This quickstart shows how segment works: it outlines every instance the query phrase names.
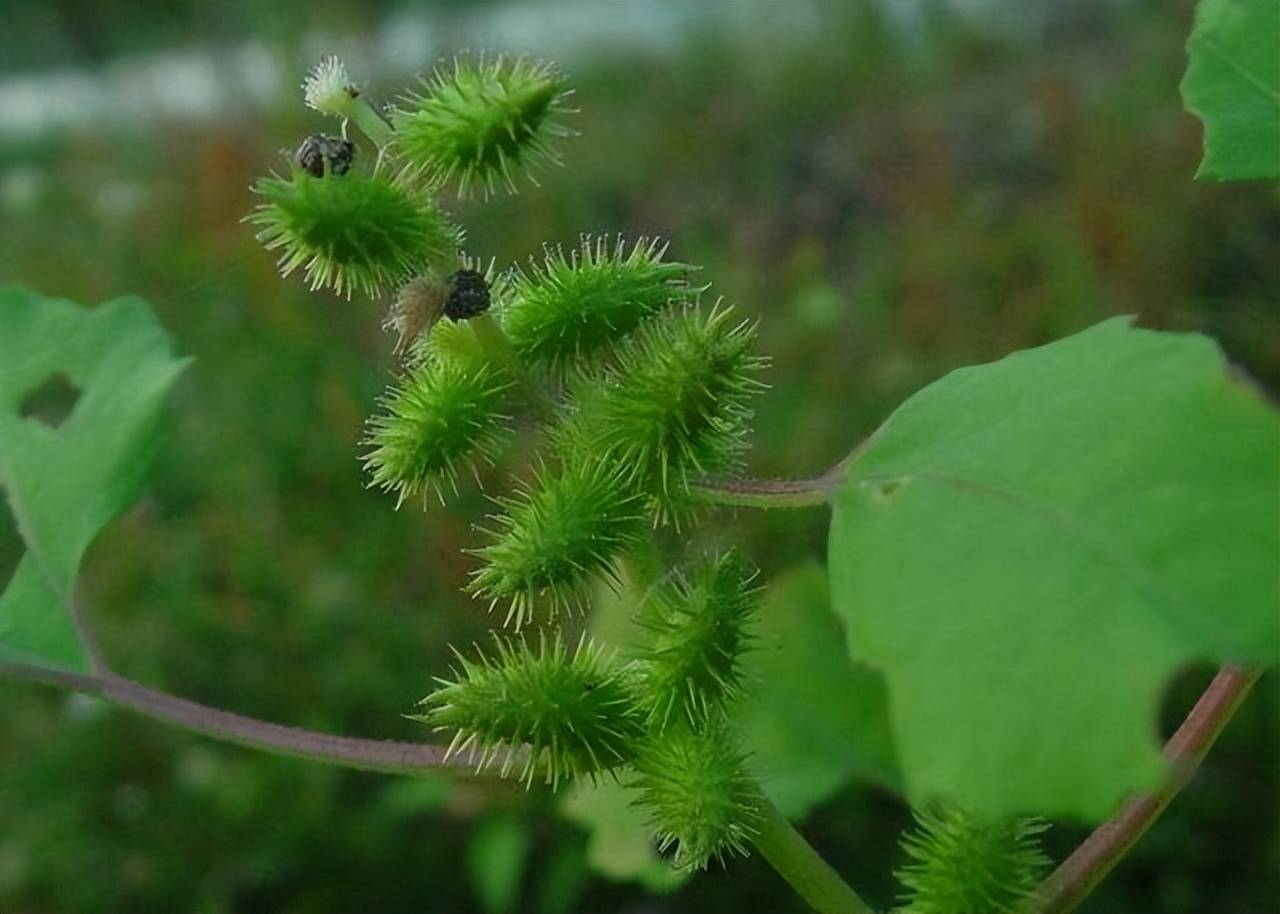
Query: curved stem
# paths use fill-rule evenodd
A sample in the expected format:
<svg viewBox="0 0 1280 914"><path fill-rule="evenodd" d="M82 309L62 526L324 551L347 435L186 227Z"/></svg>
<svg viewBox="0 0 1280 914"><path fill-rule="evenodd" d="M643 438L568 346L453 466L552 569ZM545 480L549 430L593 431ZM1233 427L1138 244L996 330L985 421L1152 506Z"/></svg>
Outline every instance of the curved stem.
<svg viewBox="0 0 1280 914"><path fill-rule="evenodd" d="M779 479L709 479L690 485L690 491L699 499L710 504L751 507L766 509L779 508L793 508L823 505L830 501L844 478L848 459L842 461L820 476L808 479L789 480Z"/></svg>
<svg viewBox="0 0 1280 914"><path fill-rule="evenodd" d="M1037 914L1065 914L1075 909L1111 871L1158 818L1177 794L1191 779L1205 755L1241 704L1261 673L1227 665L1221 668L1178 729L1166 744L1163 754L1170 765L1170 772L1164 784L1154 792L1139 795L1128 801L1116 816L1096 829L1039 887L1030 907Z"/></svg>
<svg viewBox="0 0 1280 914"><path fill-rule="evenodd" d="M373 772L414 775L446 769L467 769L471 767L461 757L446 758L445 748L433 745L346 737L277 724L210 707L155 690L109 672L85 674L0 661L0 675L25 681L55 686L98 697L153 718L213 738L278 754Z"/></svg>
<svg viewBox="0 0 1280 914"><path fill-rule="evenodd" d="M820 914L874 914L872 907L854 892L832 867L823 860L770 801L766 801L763 826L754 841L756 848L774 868L811 907Z"/></svg>

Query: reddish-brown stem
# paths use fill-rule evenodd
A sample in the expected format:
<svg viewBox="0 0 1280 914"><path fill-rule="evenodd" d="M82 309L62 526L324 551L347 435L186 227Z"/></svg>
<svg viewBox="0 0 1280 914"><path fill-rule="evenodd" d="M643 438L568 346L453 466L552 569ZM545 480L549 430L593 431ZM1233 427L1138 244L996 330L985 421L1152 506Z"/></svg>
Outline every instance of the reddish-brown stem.
<svg viewBox="0 0 1280 914"><path fill-rule="evenodd" d="M820 476L808 479L763 479L741 478L707 479L691 485L692 493L702 501L713 504L762 508L789 508L824 505L830 501L844 478L849 458L837 464Z"/></svg>
<svg viewBox="0 0 1280 914"><path fill-rule="evenodd" d="M1205 755L1244 699L1261 673L1227 665L1221 668L1178 729L1165 745L1164 754L1171 768L1164 784L1154 792L1138 795L1127 802L1115 817L1098 827L1039 887L1030 908L1037 914L1066 914L1076 908L1111 871L1158 818L1177 794L1191 779Z"/></svg>
<svg viewBox="0 0 1280 914"><path fill-rule="evenodd" d="M0 662L0 675L64 688L99 697L151 717L209 737L275 753L369 771L412 775L448 769L470 768L465 758L445 758L444 747L426 744L346 737L277 724L210 707L152 689L104 670L90 674Z"/></svg>

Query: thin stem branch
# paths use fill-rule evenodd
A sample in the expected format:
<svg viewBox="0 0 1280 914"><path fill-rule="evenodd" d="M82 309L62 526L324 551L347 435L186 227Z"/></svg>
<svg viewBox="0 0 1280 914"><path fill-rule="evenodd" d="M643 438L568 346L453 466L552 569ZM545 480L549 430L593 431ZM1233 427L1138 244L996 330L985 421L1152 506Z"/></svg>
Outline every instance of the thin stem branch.
<svg viewBox="0 0 1280 914"><path fill-rule="evenodd" d="M277 724L210 707L155 690L109 672L85 674L0 661L0 675L20 680L59 687L98 697L153 718L212 738L274 753L356 769L384 773L416 775L447 769L470 769L462 758L445 758L445 748L433 745L346 737Z"/></svg>
<svg viewBox="0 0 1280 914"><path fill-rule="evenodd" d="M712 504L770 509L775 508L796 508L822 505L829 502L843 481L848 463L847 458L818 477L794 480L774 479L709 479L690 485L691 492L702 501Z"/></svg>
<svg viewBox="0 0 1280 914"><path fill-rule="evenodd" d="M1127 802L1116 816L1096 829L1039 887L1030 908L1037 914L1065 914L1074 910L1113 869L1157 819L1178 793L1191 779L1206 754L1245 698L1261 673L1227 665L1221 668L1178 729L1166 744L1164 754L1170 765L1170 772L1164 784L1154 792L1138 795Z"/></svg>
<svg viewBox="0 0 1280 914"><path fill-rule="evenodd" d="M773 867L812 908L820 914L874 914L873 908L852 890L832 867L822 859L772 803L766 800L763 825L754 842L756 848Z"/></svg>
<svg viewBox="0 0 1280 914"><path fill-rule="evenodd" d="M513 345L502 328L488 311L470 318L468 325L480 343L489 359L495 363L519 372L521 367Z"/></svg>
<svg viewBox="0 0 1280 914"><path fill-rule="evenodd" d="M381 150L388 146L393 137L393 131L391 126L379 111L362 96L353 98L346 114L349 120L357 125L376 146Z"/></svg>
<svg viewBox="0 0 1280 914"><path fill-rule="evenodd" d="M517 379L523 395L521 399L544 417L549 417L555 414L557 403L546 387L522 363L513 343L491 312L484 312L469 319L467 323L489 360L494 364L510 371Z"/></svg>

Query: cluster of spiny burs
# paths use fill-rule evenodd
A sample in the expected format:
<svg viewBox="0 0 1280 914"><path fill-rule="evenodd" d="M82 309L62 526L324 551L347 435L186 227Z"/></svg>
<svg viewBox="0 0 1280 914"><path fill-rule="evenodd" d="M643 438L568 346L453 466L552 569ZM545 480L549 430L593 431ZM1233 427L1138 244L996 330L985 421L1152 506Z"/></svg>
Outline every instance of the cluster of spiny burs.
<svg viewBox="0 0 1280 914"><path fill-rule="evenodd" d="M762 360L753 354L754 328L692 283L692 267L669 259L657 240L583 239L572 250L548 249L536 263L501 271L463 254L463 234L436 201L443 188L487 194L512 185L516 172L556 158L552 145L570 111L564 79L553 67L520 59L481 58L449 64L385 112L372 106L336 60L322 61L303 86L309 105L342 120L340 134L309 136L292 156L287 175L264 178L255 188L265 201L250 217L267 248L279 249L282 273L303 267L312 286L394 298L385 325L397 332L402 371L369 423L364 463L370 482L404 502L443 501L483 464L496 465L518 428L537 442L536 455L481 530L470 590L506 629L487 649L458 653L455 670L422 703L420 719L453 735L450 750L530 784L615 777L629 785L679 867L699 867L730 852L745 852L759 824L763 800L726 721L725 708L741 691L740 662L755 605L754 572L736 549L686 556L670 571L657 558L652 534L663 525L685 529L697 519L696 482L738 467ZM560 635L556 623L584 606L599 582L619 588L625 575L644 596L634 608L642 638L624 653ZM367 153L346 136L352 124L372 143Z"/></svg>
<svg viewBox="0 0 1280 914"><path fill-rule="evenodd" d="M679 556L673 569L660 558L652 537L661 526L684 530L698 520L698 482L737 470L764 360L753 354L754 329L692 282L693 267L671 260L656 240L584 239L573 250L547 249L539 262L499 272L463 254L463 234L436 202L450 185L461 195L513 187L514 173L556 158L551 141L565 134L568 91L555 68L521 59L482 58L449 64L385 112L371 105L332 57L313 70L303 87L308 105L341 120L340 135L313 134L293 154L287 175L264 178L254 188L265 200L250 218L268 249L279 249L282 273L303 267L313 288L394 298L384 325L396 332L402 371L369 423L364 463L371 484L410 502L445 501L464 475L499 461L519 425L537 440L537 458L496 505L469 589L508 629L486 650L458 653L455 670L422 703L421 720L452 735L451 751L529 784L615 777L630 787L678 867L701 867L730 853L744 853L764 820L764 802L725 712L743 691L740 657L751 641L755 572L737 550ZM921 814L921 832L904 845L913 862L901 871L909 910L927 914L970 902L1010 911L1039 866L1035 823L989 824L951 810ZM622 654L583 638L569 643L554 626L570 610L580 610L601 582L620 590L626 577L640 638ZM374 148L361 154L346 134L357 126Z"/></svg>

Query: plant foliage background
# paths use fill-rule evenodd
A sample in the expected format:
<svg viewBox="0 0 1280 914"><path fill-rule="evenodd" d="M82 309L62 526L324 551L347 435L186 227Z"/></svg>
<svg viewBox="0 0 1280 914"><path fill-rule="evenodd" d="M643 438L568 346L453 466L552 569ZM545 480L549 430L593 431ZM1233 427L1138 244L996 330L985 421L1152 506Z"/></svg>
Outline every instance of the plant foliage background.
<svg viewBox="0 0 1280 914"><path fill-rule="evenodd" d="M195 356L170 401L166 438L143 503L109 528L87 553L82 591L122 674L249 714L335 731L420 739L420 727L400 717L450 663L446 645L483 638L491 620L462 594L481 495L468 491L452 510L391 512L386 498L364 488L355 446L393 362L377 310L282 282L240 219L254 206L247 186L319 124L297 102L295 79L323 51L353 52L383 98L444 51L467 45L555 56L571 73L582 138L563 144L565 164L516 196L451 207L469 230L469 247L511 263L588 230L669 237L674 259L703 264L721 293L758 318L773 389L760 399L750 469L758 476L822 471L911 394L952 369L1060 338L1116 314L1135 313L1143 325L1208 332L1274 397L1280 392L1280 218L1273 185L1195 183L1202 129L1179 99L1191 3L992 4L986 13L922 4L725 2L697 15L660 2L603 4L180 3L157 15L138 4L17 2L0 58L0 275L75 301L97 302L135 291L151 301L181 354ZM406 781L341 772L214 745L77 698L6 684L0 694L0 909L40 911L604 911L799 910L788 888L758 859L679 884L624 833L582 830L581 799L560 817L548 797L490 784ZM1225 734L1199 778L1087 906L1086 911L1267 911L1280 895L1280 836L1276 823L1280 695L1268 676ZM833 864L887 907L898 832L908 823L889 756L815 751L802 731L776 734L777 760L814 773L775 788L784 807L813 810L805 831ZM817 511L738 514L748 551L777 589L804 595L778 606L822 605L826 515ZM796 725L837 721L849 708L761 657L758 672ZM74 99L77 78L124 100L120 117L32 129L53 85ZM1166 726L1173 727L1211 671L1189 668L1164 699ZM21 544L0 507L0 584L14 572ZM169 62L184 106L135 78ZM212 90L173 63L184 54L214 57ZM626 40L599 41L600 6L622 19ZM854 678L815 638L811 666ZM1067 849L1082 832L1067 823L1048 833L1050 851ZM253 81L253 60L280 75Z"/></svg>

